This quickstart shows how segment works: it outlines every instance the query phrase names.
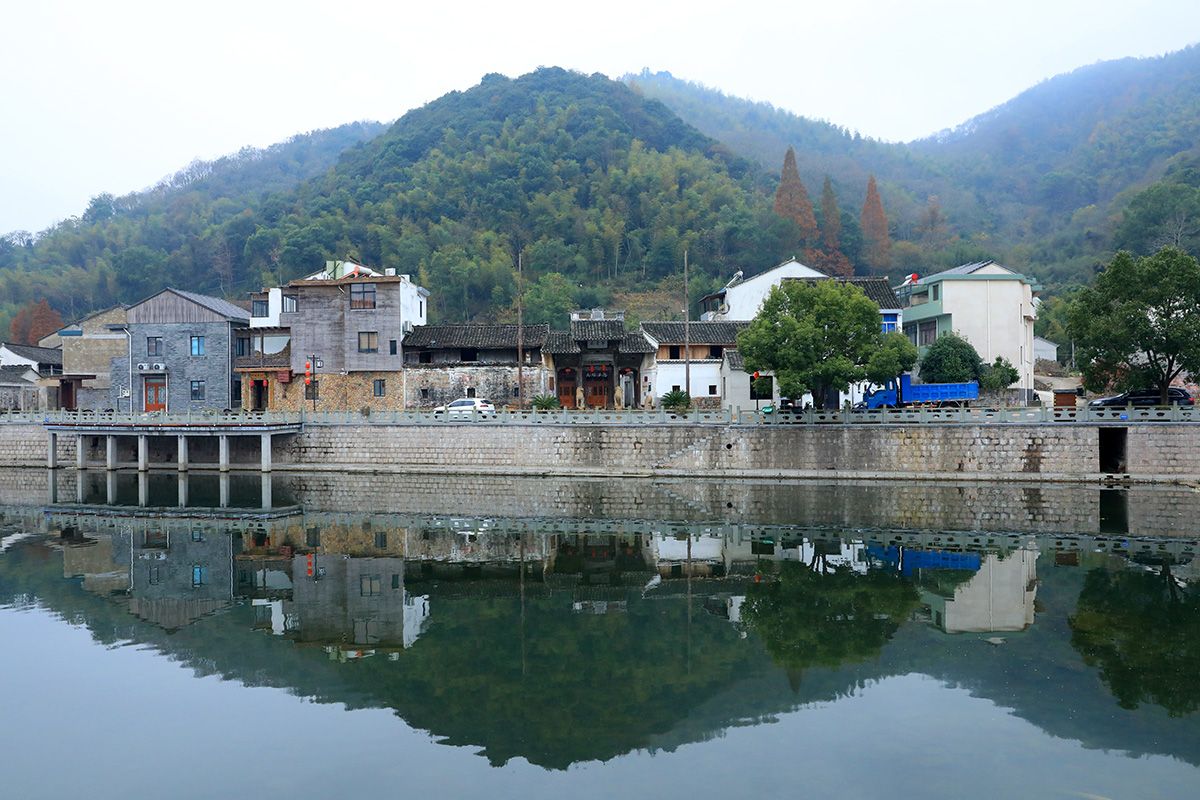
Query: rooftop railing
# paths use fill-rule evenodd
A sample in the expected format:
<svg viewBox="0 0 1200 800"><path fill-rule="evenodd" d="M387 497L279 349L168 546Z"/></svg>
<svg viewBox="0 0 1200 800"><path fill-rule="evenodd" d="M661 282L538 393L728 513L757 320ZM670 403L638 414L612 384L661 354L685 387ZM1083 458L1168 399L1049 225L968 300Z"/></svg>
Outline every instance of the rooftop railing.
<svg viewBox="0 0 1200 800"><path fill-rule="evenodd" d="M234 411L142 412L82 411L0 411L0 424L103 425L187 425L252 426L275 425L436 425L459 424L501 425L719 425L773 426L824 425L1051 424L1122 424L1155 422L1200 423L1200 408L1188 406L1161 407L1077 408L1022 407L1018 408L910 408L867 411L819 410L767 414L751 409L692 410L684 414L660 408L655 410L501 410L494 413L447 413L428 410L392 411Z"/></svg>

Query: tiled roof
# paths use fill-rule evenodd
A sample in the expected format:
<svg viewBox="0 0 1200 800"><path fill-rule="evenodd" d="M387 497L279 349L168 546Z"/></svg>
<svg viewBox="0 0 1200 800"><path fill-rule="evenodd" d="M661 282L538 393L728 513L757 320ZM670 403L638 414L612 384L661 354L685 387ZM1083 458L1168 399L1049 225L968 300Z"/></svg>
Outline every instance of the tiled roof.
<svg viewBox="0 0 1200 800"><path fill-rule="evenodd" d="M571 335L576 341L602 340L606 341L622 339L626 333L623 320L613 320L572 320L571 325Z"/></svg>
<svg viewBox="0 0 1200 800"><path fill-rule="evenodd" d="M403 343L406 348L420 348L435 349L446 348L515 349L517 345L517 325L464 324L460 325L427 325L417 327L405 337ZM548 324L524 325L523 345L527 348L539 349L544 346L550 333Z"/></svg>
<svg viewBox="0 0 1200 800"><path fill-rule="evenodd" d="M885 277L872 277L856 276L848 278L803 278L798 280L812 281L825 280L836 280L850 283L862 289L869 299L882 309L899 309L903 306Z"/></svg>
<svg viewBox="0 0 1200 800"><path fill-rule="evenodd" d="M577 342L573 339L569 333L561 332L551 332L547 337L545 345L545 349L552 354L570 354L582 352Z"/></svg>
<svg viewBox="0 0 1200 800"><path fill-rule="evenodd" d="M744 370L744 360L738 349L728 349L723 352L725 357L731 370Z"/></svg>
<svg viewBox="0 0 1200 800"><path fill-rule="evenodd" d="M618 347L618 350L623 353L651 353L655 352L655 348L645 337L643 333L639 332L625 334Z"/></svg>
<svg viewBox="0 0 1200 800"><path fill-rule="evenodd" d="M749 322L689 322L688 340L691 344L732 346L736 344L736 335L748 326ZM685 336L683 322L642 322L642 330L660 344L683 344Z"/></svg>
<svg viewBox="0 0 1200 800"><path fill-rule="evenodd" d="M169 290L228 319L249 322L249 311L223 299L172 288Z"/></svg>
<svg viewBox="0 0 1200 800"><path fill-rule="evenodd" d="M5 342L0 344L19 357L31 359L40 364L62 365L62 351L58 348L48 348L31 345L18 344Z"/></svg>

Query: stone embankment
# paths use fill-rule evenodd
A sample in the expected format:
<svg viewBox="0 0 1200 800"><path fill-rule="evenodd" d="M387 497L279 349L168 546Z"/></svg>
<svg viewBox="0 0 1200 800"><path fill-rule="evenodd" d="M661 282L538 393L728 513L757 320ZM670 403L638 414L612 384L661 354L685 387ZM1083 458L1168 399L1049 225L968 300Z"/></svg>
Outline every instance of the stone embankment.
<svg viewBox="0 0 1200 800"><path fill-rule="evenodd" d="M516 475L771 478L939 479L1022 482L1118 480L1187 483L1200 480L1200 423L1142 423L1119 426L1075 423L828 425L671 425L363 424L308 424L300 434L275 437L274 469L352 472L405 472ZM36 424L0 424L0 466L44 466L47 462L47 434ZM234 449L244 448L246 459L234 454L234 469L255 469L258 437L232 437ZM58 464L69 465L75 461L75 436L58 435Z"/></svg>

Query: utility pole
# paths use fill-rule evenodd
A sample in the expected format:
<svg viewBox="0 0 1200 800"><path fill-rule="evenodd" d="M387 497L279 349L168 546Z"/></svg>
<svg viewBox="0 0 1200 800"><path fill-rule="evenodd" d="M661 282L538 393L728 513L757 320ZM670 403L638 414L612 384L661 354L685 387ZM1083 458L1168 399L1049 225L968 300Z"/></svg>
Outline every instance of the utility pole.
<svg viewBox="0 0 1200 800"><path fill-rule="evenodd" d="M683 284L684 288L684 312L685 316L684 325L685 374L685 391L691 398L690 385L690 306L688 290L688 252L685 248L684 257L684 280Z"/></svg>
<svg viewBox="0 0 1200 800"><path fill-rule="evenodd" d="M523 268L522 255L519 251L517 270L517 347L518 363L517 369L518 383L518 408L523 409L525 404L523 380L524 347L523 324Z"/></svg>

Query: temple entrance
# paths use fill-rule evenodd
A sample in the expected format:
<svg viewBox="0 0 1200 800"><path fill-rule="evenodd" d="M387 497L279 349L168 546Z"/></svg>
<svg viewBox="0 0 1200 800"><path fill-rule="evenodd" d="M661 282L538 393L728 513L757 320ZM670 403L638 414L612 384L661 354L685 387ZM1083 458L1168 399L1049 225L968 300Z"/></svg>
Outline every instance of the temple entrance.
<svg viewBox="0 0 1200 800"><path fill-rule="evenodd" d="M590 408L605 408L609 406L612 393L612 369L610 364L588 364L583 371L583 380L586 406Z"/></svg>
<svg viewBox="0 0 1200 800"><path fill-rule="evenodd" d="M626 409L636 408L638 403L637 392L638 382L636 369L628 367L619 369L616 389L617 395L621 400L622 407Z"/></svg>
<svg viewBox="0 0 1200 800"><path fill-rule="evenodd" d="M559 369L557 381L559 403L562 408L576 408L576 399L577 377L576 371L572 368Z"/></svg>

